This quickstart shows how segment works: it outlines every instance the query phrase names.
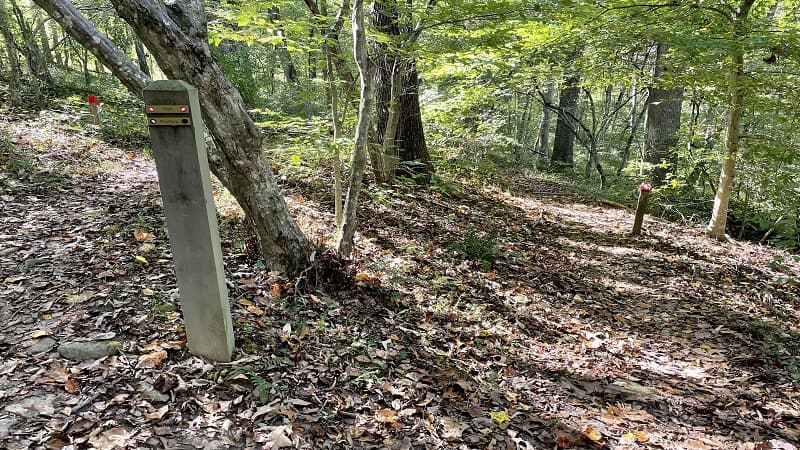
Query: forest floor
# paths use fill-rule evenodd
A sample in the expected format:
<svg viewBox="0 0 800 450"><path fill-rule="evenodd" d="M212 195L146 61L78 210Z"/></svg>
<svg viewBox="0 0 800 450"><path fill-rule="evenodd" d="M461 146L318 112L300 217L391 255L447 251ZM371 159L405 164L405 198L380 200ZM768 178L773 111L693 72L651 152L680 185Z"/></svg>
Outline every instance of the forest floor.
<svg viewBox="0 0 800 450"><path fill-rule="evenodd" d="M629 236L632 213L573 195L551 195L561 187L518 173L509 175L504 189L463 185L455 196L411 186L367 187L362 203L356 255L340 285L305 290L264 269L252 254L253 245L227 195L219 193L221 230L237 343L234 363L214 364L187 352L153 161L132 146L114 147L71 125L67 113L30 118L6 116L0 125L0 448L123 448L490 449L612 448L617 449L791 449L800 436L800 289L778 282L770 264L780 252L753 244L712 242L699 231L647 217L642 237ZM332 227L330 181L321 176L282 179L288 202L305 231L322 241ZM74 362L65 348L80 345L101 350L96 357Z"/></svg>

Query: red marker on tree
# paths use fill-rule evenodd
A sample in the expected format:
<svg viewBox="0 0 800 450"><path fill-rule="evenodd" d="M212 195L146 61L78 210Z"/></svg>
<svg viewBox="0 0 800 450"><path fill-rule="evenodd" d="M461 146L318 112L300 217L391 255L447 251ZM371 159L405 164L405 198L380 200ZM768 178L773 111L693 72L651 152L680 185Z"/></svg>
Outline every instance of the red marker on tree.
<svg viewBox="0 0 800 450"><path fill-rule="evenodd" d="M99 99L97 96L93 95L89 94L91 95L88 95L88 103L91 105L99 105L100 103Z"/></svg>

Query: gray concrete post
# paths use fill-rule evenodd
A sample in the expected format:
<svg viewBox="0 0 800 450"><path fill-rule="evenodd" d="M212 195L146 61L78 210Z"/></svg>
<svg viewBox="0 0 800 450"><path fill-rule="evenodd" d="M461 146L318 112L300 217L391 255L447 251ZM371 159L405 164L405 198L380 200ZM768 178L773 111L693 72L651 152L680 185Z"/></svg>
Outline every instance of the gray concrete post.
<svg viewBox="0 0 800 450"><path fill-rule="evenodd" d="M183 81L154 81L143 90L145 108L174 261L180 295L180 301L185 323L189 352L219 361L230 361L235 344L223 268L216 213L210 185L210 178L204 138L204 128L201 116L197 90Z"/></svg>

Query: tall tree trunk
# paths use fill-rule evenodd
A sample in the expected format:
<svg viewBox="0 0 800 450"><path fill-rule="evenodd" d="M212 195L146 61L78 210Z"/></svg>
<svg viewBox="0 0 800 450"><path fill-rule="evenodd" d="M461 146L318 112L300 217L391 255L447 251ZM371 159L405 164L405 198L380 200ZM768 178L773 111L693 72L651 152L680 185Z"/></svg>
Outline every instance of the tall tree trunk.
<svg viewBox="0 0 800 450"><path fill-rule="evenodd" d="M215 144L209 147L209 162L213 172L238 200L254 227L262 251L267 261L292 275L299 274L307 265L311 248L305 236L291 216L273 176L262 148L262 136L245 109L241 96L224 75L212 56L207 40L205 15L201 1L183 0L168 5L154 0L115 0L113 4L119 15L133 27L139 37L157 58L159 65L167 76L173 79L182 79L198 88L205 122ZM76 40L91 50L124 84L141 97L142 90L149 80L132 61L82 16L67 0L34 0L45 10Z"/></svg>
<svg viewBox="0 0 800 450"><path fill-rule="evenodd" d="M354 152L352 158L352 166L343 220L337 234L337 251L340 255L347 256L352 252L354 236L357 222L357 213L358 197L361 189L363 174L366 165L369 125L373 100L373 77L367 47L364 27L363 0L354 0L352 18L354 57L358 67L361 87L358 120L356 131Z"/></svg>
<svg viewBox="0 0 800 450"><path fill-rule="evenodd" d="M398 165L397 174L413 177L421 182L428 182L434 170L426 144L419 103L419 80L415 61L402 53L404 49L397 49L399 41L410 33L399 24L401 15L396 0L374 1L371 18L373 26L381 33L385 34L389 41L394 41L395 45L377 39L374 45L376 66L375 77L377 132L378 141L382 146L389 126L390 110L393 104L392 93L394 82L399 74L400 84L394 86L395 91L400 93L396 101L398 106L398 120L395 143L399 162L417 162L409 165Z"/></svg>
<svg viewBox="0 0 800 450"><path fill-rule="evenodd" d="M557 167L572 168L574 164L574 143L575 137L574 133L577 125L574 118L577 114L577 108L580 91L578 85L578 76L570 76L566 80L559 94L559 101L556 128L553 151L551 158L551 165Z"/></svg>
<svg viewBox="0 0 800 450"><path fill-rule="evenodd" d="M138 38L134 37L134 42L135 50L137 57L138 66L142 73L148 77L152 76L147 60L147 55L143 44Z"/></svg>
<svg viewBox="0 0 800 450"><path fill-rule="evenodd" d="M677 164L677 156L674 149L678 141L677 133L681 124L681 112L684 87L663 88L658 86L663 84L668 69L664 60L665 56L668 51L668 45L658 44L656 48L656 53L653 84L648 89L645 124L646 133L645 138L645 161L651 164L651 182L656 187L663 185L668 173L674 171Z"/></svg>
<svg viewBox="0 0 800 450"><path fill-rule="evenodd" d="M5 6L4 0L0 0L0 32L5 44L5 49L9 63L9 74L8 99L11 105L19 105L23 102L20 95L21 89L21 69L17 49L13 34L9 26L8 15Z"/></svg>
<svg viewBox="0 0 800 450"><path fill-rule="evenodd" d="M727 240L725 232L727 219L727 211L731 195L740 138L740 125L744 96L744 84L745 80L744 65L744 51L740 46L734 45L731 52L730 81L730 98L731 103L726 131L726 137L719 181L717 186L711 218L706 230L707 234L711 237L720 240ZM740 41L746 34L745 21L755 0L741 0L739 8L734 15L733 22L733 37L736 42Z"/></svg>
<svg viewBox="0 0 800 450"><path fill-rule="evenodd" d="M52 42L50 46L53 54L55 64L59 67L65 68L66 66L62 57L62 51L59 51L58 47L60 46L64 47L64 41L60 40L58 31L58 27L53 27L51 30L51 36Z"/></svg>
<svg viewBox="0 0 800 450"><path fill-rule="evenodd" d="M48 35L47 28L47 22L43 21L39 27L39 36L41 43L41 47L43 55L44 61L48 66L52 66L54 61L54 60L50 44L50 39Z"/></svg>
<svg viewBox="0 0 800 450"><path fill-rule="evenodd" d="M542 111L542 117L538 132L536 144L533 152L538 155L541 160L547 160L549 155L549 139L552 120L552 109L546 105L552 104L554 93L554 83L547 83L547 89L543 95L543 100L545 104Z"/></svg>

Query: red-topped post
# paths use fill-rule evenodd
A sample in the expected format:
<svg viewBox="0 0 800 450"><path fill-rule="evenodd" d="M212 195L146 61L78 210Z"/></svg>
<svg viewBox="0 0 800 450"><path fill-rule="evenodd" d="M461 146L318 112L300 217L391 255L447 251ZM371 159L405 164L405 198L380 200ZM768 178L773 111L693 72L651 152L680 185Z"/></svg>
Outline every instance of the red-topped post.
<svg viewBox="0 0 800 450"><path fill-rule="evenodd" d="M90 94L87 99L88 101L90 113L92 117L92 121L93 125L101 125L99 114L100 110L100 102L98 97L94 95Z"/></svg>
<svg viewBox="0 0 800 450"><path fill-rule="evenodd" d="M652 190L652 184L644 182L639 187L639 197L632 231L632 235L640 235L643 219L647 206L649 194Z"/></svg>

